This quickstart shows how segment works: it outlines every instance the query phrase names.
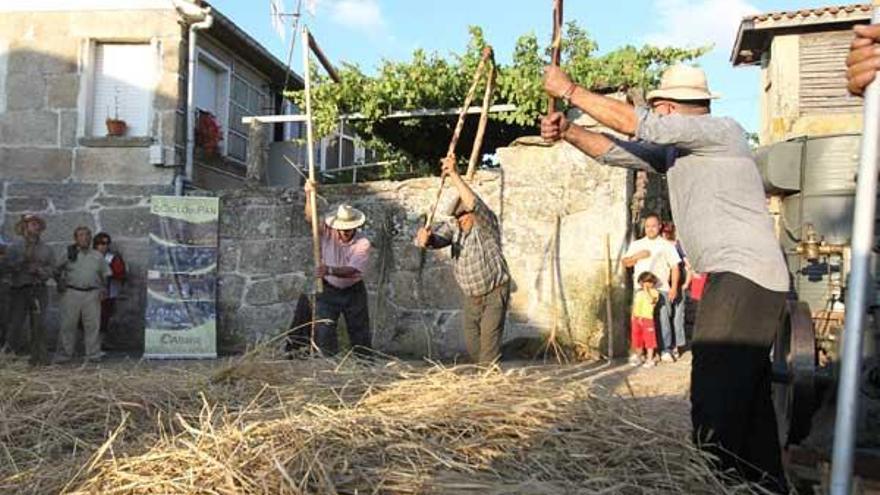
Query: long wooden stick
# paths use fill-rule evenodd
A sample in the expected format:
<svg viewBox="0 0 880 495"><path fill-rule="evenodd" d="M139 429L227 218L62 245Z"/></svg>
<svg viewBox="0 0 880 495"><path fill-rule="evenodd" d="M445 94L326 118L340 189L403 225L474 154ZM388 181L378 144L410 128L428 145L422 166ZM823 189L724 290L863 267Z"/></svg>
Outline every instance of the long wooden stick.
<svg viewBox="0 0 880 495"><path fill-rule="evenodd" d="M613 322L612 299L613 295L612 270L612 266L610 246L610 235L606 234L604 239L605 243L605 267L606 289L606 302L605 306L606 314L606 322L608 350L608 356L609 362L613 359L614 347L614 342L613 337L614 333Z"/></svg>
<svg viewBox="0 0 880 495"><path fill-rule="evenodd" d="M553 19L553 36L552 40L551 65L556 67L560 66L562 35L563 13L563 0L554 0ZM556 111L556 98L550 96L548 103L548 115Z"/></svg>
<svg viewBox="0 0 880 495"><path fill-rule="evenodd" d="M304 96L306 116L307 154L309 180L316 184L314 150L313 117L311 111L311 79L310 75L309 42L310 35L307 26L302 27L302 49L304 69ZM313 253L315 268L321 264L321 244L318 220L316 192L313 187L309 194L311 223L313 242ZM323 285L321 277L315 277L315 293L322 293Z"/></svg>
<svg viewBox="0 0 880 495"><path fill-rule="evenodd" d="M487 125L490 104L494 90L495 74L495 68L494 59L490 59L490 63L489 68L478 127L473 144L467 170L466 179L471 182L475 174L478 161L482 155L482 145Z"/></svg>
<svg viewBox="0 0 880 495"><path fill-rule="evenodd" d="M466 112L472 101L477 87L488 59L492 56L492 49L489 45L482 50L482 55L474 74L471 85L466 97L465 102L459 115L455 129L446 154L447 157L455 155L455 151L464 123ZM445 183L445 175L441 177L441 182L437 193L429 214L426 219L425 227L427 228L431 226Z"/></svg>

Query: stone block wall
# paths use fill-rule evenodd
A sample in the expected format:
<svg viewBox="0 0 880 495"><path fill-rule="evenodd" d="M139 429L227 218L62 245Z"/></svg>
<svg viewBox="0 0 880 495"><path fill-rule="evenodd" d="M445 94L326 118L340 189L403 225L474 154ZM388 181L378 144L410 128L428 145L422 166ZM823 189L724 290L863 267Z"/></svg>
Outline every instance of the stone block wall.
<svg viewBox="0 0 880 495"><path fill-rule="evenodd" d="M116 326L125 330L111 338L118 347L141 348L144 296L150 194L169 194L174 169L151 166L149 159L149 145L162 145L167 164L180 163L174 152L182 135L176 127L183 119L178 105L181 29L172 6L165 10L133 10L4 12L0 17L0 222L0 231L7 240L12 240L15 221L23 212L38 213L48 220L44 238L60 256L76 225L86 225L94 231L108 231L129 265L130 275L118 305ZM91 90L88 82L94 70L92 54L95 43L115 40L153 43L160 58L152 102L149 137L112 139L89 135L88 112ZM57 303L53 289L48 325L53 337L57 327ZM0 331L5 320L4 303L0 294ZM0 272L0 287L5 278Z"/></svg>
<svg viewBox="0 0 880 495"><path fill-rule="evenodd" d="M479 171L473 184L479 195L498 215L502 225L504 250L514 281L505 338L511 351L536 352L535 344L554 330L560 340L592 352L605 347L606 235L610 242L615 341L625 343L626 309L622 304L623 279L618 260L628 239L631 174L625 170L600 166L562 143L554 147L518 145L498 150L501 168ZM464 352L460 318L460 294L453 277L448 250L421 252L411 241L435 196L440 181L434 177L395 182L386 181L322 187L322 216L344 201L366 212L368 220L363 230L374 246L366 276L375 346L387 353L417 357L450 358ZM223 352L241 351L250 343L275 336L290 324L298 296L311 288L312 253L310 229L303 216L303 196L300 190L263 188L221 191L218 300L219 349ZM15 181L2 181L0 207L4 213L3 234L9 239L16 219L23 211L41 213L49 224L44 237L60 257L77 224L109 232L129 266L129 277L120 300L111 343L134 352L142 348L146 269L148 260L149 196L172 193L170 185L128 185L105 182L98 183ZM57 332L57 301L50 302L50 333ZM449 185L440 204L452 197Z"/></svg>
<svg viewBox="0 0 880 495"><path fill-rule="evenodd" d="M7 240L15 240L14 225L22 213L37 213L47 221L47 228L42 238L53 250L57 260L64 255L66 245L72 243L73 230L80 225L88 226L95 233L103 231L111 235L114 247L123 257L128 267L128 276L118 301L115 315L111 323L112 332L108 337L108 342L113 348L141 350L143 339L143 313L145 305L145 281L149 252L147 233L150 229L149 197L153 195L174 194L171 185L131 185L108 183L76 183L0 181L0 206L4 212L3 223L0 231ZM58 326L58 293L52 288L48 312L50 342L54 342ZM6 304L0 300L0 310Z"/></svg>
<svg viewBox="0 0 880 495"><path fill-rule="evenodd" d="M588 351L605 350L606 241L608 237L613 274L612 287L613 322L617 353L623 350L628 313L624 304L624 279L618 263L629 235L628 205L632 176L628 171L598 165L567 145L545 146L516 145L498 150L502 168L479 171L473 186L501 220L505 255L513 276L513 290L505 337L510 352L534 353L536 343L555 329L559 340ZM320 193L326 200L319 209L325 214L345 201L368 214L364 232L374 245L366 278L375 346L385 352L414 357L451 358L464 352L460 318L460 294L452 274L448 250L420 252L411 241L440 185L437 178L322 187ZM238 190L221 194L221 239L219 300L221 344L230 349L241 348L245 343L277 334L292 318L297 296L311 287L312 260L310 230L302 215L303 198L300 191L283 189ZM451 192L448 185L441 204L447 201Z"/></svg>
<svg viewBox="0 0 880 495"><path fill-rule="evenodd" d="M119 182L130 184L163 184L172 181L173 169L150 166L149 145L160 145L167 164L180 163L177 144L182 137L177 127L182 120L179 102L182 29L173 10L168 10L57 11L5 12L0 18L0 176L7 180L44 182L65 181L94 183ZM91 136L89 120L92 91L90 84L94 70L94 48L96 43L115 40L153 43L157 50L157 74L152 94L149 136L109 139L103 135Z"/></svg>

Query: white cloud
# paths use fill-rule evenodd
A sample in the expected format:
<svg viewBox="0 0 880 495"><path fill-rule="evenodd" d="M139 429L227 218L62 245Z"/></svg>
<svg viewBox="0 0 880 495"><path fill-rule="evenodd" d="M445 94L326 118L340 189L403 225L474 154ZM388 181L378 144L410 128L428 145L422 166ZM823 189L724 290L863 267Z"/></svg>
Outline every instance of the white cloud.
<svg viewBox="0 0 880 495"><path fill-rule="evenodd" d="M386 24L380 7L377 0L322 0L320 3L325 5L329 10L329 19L334 22L348 28L374 34L380 31L384 30Z"/></svg>
<svg viewBox="0 0 880 495"><path fill-rule="evenodd" d="M721 52L726 56L732 48L740 22L744 16L761 12L746 0L654 0L655 21L654 26L655 30L642 37L642 42L659 46L695 47L713 44L715 53Z"/></svg>

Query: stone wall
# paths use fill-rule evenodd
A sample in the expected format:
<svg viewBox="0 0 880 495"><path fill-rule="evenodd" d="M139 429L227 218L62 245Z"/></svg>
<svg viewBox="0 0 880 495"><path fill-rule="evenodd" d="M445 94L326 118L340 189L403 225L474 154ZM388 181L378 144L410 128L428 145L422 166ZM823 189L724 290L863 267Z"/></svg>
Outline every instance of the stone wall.
<svg viewBox="0 0 880 495"><path fill-rule="evenodd" d="M66 183L1 181L0 202L5 212L1 233L7 240L15 239L13 227L21 214L27 212L40 214L48 223L42 238L54 251L57 259L62 257L66 246L72 242L73 229L83 224L94 232L105 231L111 235L114 248L120 252L128 267L128 276L117 304L116 314L111 322L112 333L108 337L108 345L121 349L141 349L143 340L143 313L145 305L145 280L149 249L147 236L151 223L149 208L149 196L173 194L171 185L132 185L107 183ZM50 342L54 342L58 324L58 304L57 291L50 289L49 324Z"/></svg>
<svg viewBox="0 0 880 495"><path fill-rule="evenodd" d="M622 305L623 280L618 261L628 236L628 204L633 176L626 170L600 166L565 144L552 147L517 145L498 150L501 168L479 171L473 187L501 219L505 254L513 276L513 291L505 339L510 353L524 357L541 349L537 343L555 329L559 339L591 353L605 346L605 240L608 235L614 272L613 293L615 340L622 345L627 312ZM320 191L326 200L320 207L325 214L344 200L365 211L368 217L364 231L374 246L366 279L376 347L386 352L408 356L450 358L462 352L459 293L452 274L448 250L421 252L411 242L439 186L437 177L403 181L327 186ZM298 296L309 287L312 262L310 229L303 216L302 191L287 189L244 189L219 193L221 201L218 303L219 343L221 352L239 352L249 343L275 335L289 325ZM109 182L96 183L3 181L0 202L5 213L2 231L9 238L17 216L26 211L44 214L49 226L44 237L60 256L77 224L109 232L129 265L129 278L122 295L110 343L118 347L136 351L142 348L145 295L144 280L148 261L149 195L171 193L171 185L126 185ZM50 303L50 334L57 332L57 300ZM442 202L446 202L451 191L448 185Z"/></svg>
<svg viewBox="0 0 880 495"><path fill-rule="evenodd" d="M141 348L143 324L144 284L147 250L146 232L149 227L149 195L171 193L172 169L150 165L149 146L158 144L164 151L166 164L181 163L175 152L183 122L178 100L182 29L172 8L165 10L137 10L4 12L0 19L0 222L0 231L7 240L12 240L14 224L23 212L39 213L49 223L44 238L60 256L76 225L86 225L94 231L107 231L127 261L131 272L121 297L114 326L125 330L112 336L112 343L123 348ZM148 136L117 138L91 136L89 122L91 90L89 83L94 70L94 43L114 40L153 43L157 50L157 69ZM53 338L57 327L57 303L53 289L48 325ZM0 295L0 311L6 306Z"/></svg>
<svg viewBox="0 0 880 495"><path fill-rule="evenodd" d="M182 134L183 119L179 110L181 29L172 10L114 11L44 12L6 12L0 18L0 178L7 180L43 182L121 182L129 184L163 184L171 181L173 169L152 167L149 160L149 146L161 146L167 164L180 163L175 147ZM102 134L92 136L90 127L92 89L90 83L94 70L95 43L113 40L137 41L156 45L158 60L148 135L109 139Z"/></svg>
<svg viewBox="0 0 880 495"><path fill-rule="evenodd" d="M622 349L627 312L623 304L623 280L618 261L628 236L628 198L632 177L626 170L602 167L565 144L552 147L518 145L498 150L502 168L478 172L474 188L501 219L505 252L513 277L514 288L505 338L510 354L534 354L536 341L544 338L555 328L560 341L571 343L586 351L605 346L605 240L607 235L614 269L613 294L614 325L618 352ZM436 177L403 181L325 187L320 191L327 201L321 208L325 213L344 200L367 213L368 221L364 229L373 246L367 281L375 346L387 353L448 359L463 352L459 293L452 274L448 251L423 253L412 245L413 237L439 187ZM274 335L291 321L297 296L309 287L312 262L310 233L302 214L302 193L290 189L222 193L219 299L221 344L228 349L240 348L244 343ZM441 203L450 196L448 188Z"/></svg>

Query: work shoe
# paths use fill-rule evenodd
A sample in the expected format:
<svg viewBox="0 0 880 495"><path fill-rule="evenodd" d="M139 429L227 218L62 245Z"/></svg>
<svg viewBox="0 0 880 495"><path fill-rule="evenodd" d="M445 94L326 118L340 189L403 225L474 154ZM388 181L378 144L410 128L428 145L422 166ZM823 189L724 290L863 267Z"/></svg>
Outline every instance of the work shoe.
<svg viewBox="0 0 880 495"><path fill-rule="evenodd" d="M670 352L666 351L663 351L661 355L661 361L663 362L667 362L671 363L676 361L676 360Z"/></svg>
<svg viewBox="0 0 880 495"><path fill-rule="evenodd" d="M638 366L642 364L643 363L643 359L640 355L634 354L632 354L629 359L629 364L634 366Z"/></svg>
<svg viewBox="0 0 880 495"><path fill-rule="evenodd" d="M88 356L85 357L84 360L86 362L96 363L102 361L102 359L107 355L103 352L98 351L98 353Z"/></svg>

